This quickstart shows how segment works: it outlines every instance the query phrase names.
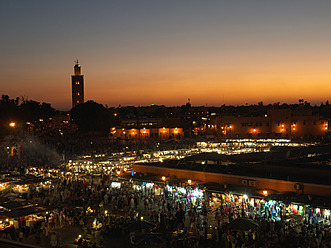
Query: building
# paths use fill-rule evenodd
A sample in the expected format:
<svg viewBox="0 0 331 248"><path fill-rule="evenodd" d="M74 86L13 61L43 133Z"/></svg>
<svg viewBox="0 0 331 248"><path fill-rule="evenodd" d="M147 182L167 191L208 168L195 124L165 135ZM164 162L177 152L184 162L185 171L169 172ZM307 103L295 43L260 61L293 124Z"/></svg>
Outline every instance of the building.
<svg viewBox="0 0 331 248"><path fill-rule="evenodd" d="M174 139L178 140L184 137L183 128L174 127L150 128L119 128L113 127L111 130L111 134L113 135L114 139L119 139L117 138L128 140L138 140L142 141L147 140L159 140L157 139L163 140Z"/></svg>
<svg viewBox="0 0 331 248"><path fill-rule="evenodd" d="M206 126L206 134L215 134L215 137L228 138L295 138L300 139L323 136L329 129L328 123L328 119L322 117L318 114L313 113L311 109L300 109L296 110L290 109L269 109L265 114L256 116L228 115L219 116L215 117L210 125Z"/></svg>
<svg viewBox="0 0 331 248"><path fill-rule="evenodd" d="M78 105L79 104L84 103L84 77L85 76L81 75L81 67L77 60L75 65L74 68L74 75L72 75L72 108Z"/></svg>
<svg viewBox="0 0 331 248"><path fill-rule="evenodd" d="M110 131L114 139L135 140L145 141L148 140L156 140L158 139L163 140L174 139L178 140L184 138L184 133L183 128L180 127L180 120L176 118L168 118L164 119L160 118L139 118L141 119L134 118L129 119L124 119L120 121L120 125L116 127L112 127Z"/></svg>

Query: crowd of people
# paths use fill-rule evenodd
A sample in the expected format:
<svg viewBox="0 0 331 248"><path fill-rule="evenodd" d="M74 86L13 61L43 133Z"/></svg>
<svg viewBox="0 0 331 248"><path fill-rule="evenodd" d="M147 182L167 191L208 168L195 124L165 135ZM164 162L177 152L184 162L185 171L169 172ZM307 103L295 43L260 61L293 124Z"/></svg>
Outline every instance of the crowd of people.
<svg viewBox="0 0 331 248"><path fill-rule="evenodd" d="M31 228L22 227L13 239L23 240L31 234L35 234L35 244L40 246L41 240L47 240L50 247L62 247L61 227L75 227L81 229L81 236L75 240L78 247L104 247L104 240L120 237L124 237L123 245L140 246L139 234L146 234L151 229L166 236L161 243L166 247L210 247L214 246L239 248L248 247L316 247L320 248L331 247L331 242L329 228L322 214L312 212L308 206L301 215L293 212L283 204L276 202L270 203L266 201L252 201L242 197L230 198L225 194L218 196L218 205L214 202L215 197L204 191L196 185L185 185L169 188L162 184L143 184L134 182L130 180L122 182L120 187L112 187L113 176L106 174L96 177L91 175L63 172L54 180L52 186L47 190L31 190L25 196L27 200L51 206L54 210L46 213L44 221L38 222ZM236 227L231 227L230 223L239 218L251 219L257 226L246 230ZM132 229L128 224L133 221L146 221L154 224L153 226Z"/></svg>

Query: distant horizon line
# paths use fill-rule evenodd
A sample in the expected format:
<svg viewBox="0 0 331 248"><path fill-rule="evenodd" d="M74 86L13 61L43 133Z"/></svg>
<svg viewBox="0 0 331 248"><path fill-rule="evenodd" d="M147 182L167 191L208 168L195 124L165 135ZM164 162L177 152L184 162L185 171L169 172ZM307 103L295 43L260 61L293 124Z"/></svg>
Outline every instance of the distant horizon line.
<svg viewBox="0 0 331 248"><path fill-rule="evenodd" d="M83 103L89 102L87 101L92 101L103 106L107 108L136 107L150 107L155 106L174 107L178 107L185 106L188 102L185 103L180 105L152 104L148 105L124 105L118 104L118 106L108 106L108 104L104 104L93 100L88 100ZM251 106L259 106L259 102L255 103L251 103L241 104L231 104L213 105L207 106L209 105L191 105L191 107L202 107L213 108L213 107L217 108L230 106L234 107ZM302 103L296 102L297 103L279 102L269 103L265 103L262 101L263 103L262 107L263 106L267 106L272 105L279 104L279 106L286 104L287 105L305 105L305 101ZM321 106L322 104L326 105L325 104L330 101L327 100L326 101L322 101L321 100L320 105L314 104L312 104L308 101L306 101L309 105L313 107L316 106ZM72 108L66 110L62 109L61 111L70 111ZM61 109L56 109L59 110Z"/></svg>
<svg viewBox="0 0 331 248"><path fill-rule="evenodd" d="M114 105L110 106L106 103L101 103L91 99L88 100L83 103L85 103L89 101L92 101L102 105L107 108L131 107L149 107L155 105L153 106L175 107L180 107L187 104L188 103L190 103L192 107L213 107L234 106L232 107L259 105L260 102L264 103L263 104L262 106L274 105L276 104L283 105L285 104L290 105L298 105L300 104L299 100L302 100L301 104L308 103L312 106L321 106L321 104L325 104L330 101L328 99L319 101L318 100L319 104L317 104L315 99L312 104L309 100L305 101L305 99L299 99L295 102L279 102L281 101L270 102L259 101L254 103L250 103L248 102L244 104L230 104L209 105L208 104L202 105L192 105L192 104L191 100L179 105L157 104L153 104L153 103L146 105L127 105L117 104L117 106ZM49 104L56 110L61 111L69 111L73 108L63 107L54 107L54 105L58 105L53 103L41 100L40 103L44 103ZM38 101L33 99L30 99L29 96L23 96L11 98L9 95L5 94L0 94L5 96L9 96L9 99L23 98L28 101L30 100L39 102Z"/></svg>

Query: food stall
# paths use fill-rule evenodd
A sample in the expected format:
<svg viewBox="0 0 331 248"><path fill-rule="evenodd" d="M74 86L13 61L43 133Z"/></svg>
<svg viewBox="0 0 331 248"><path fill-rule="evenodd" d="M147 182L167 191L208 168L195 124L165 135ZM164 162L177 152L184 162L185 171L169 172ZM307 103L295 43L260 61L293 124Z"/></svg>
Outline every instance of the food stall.
<svg viewBox="0 0 331 248"><path fill-rule="evenodd" d="M15 181L16 180L8 179L4 179L0 181L0 192L4 192L5 191L11 187Z"/></svg>
<svg viewBox="0 0 331 248"><path fill-rule="evenodd" d="M28 193L30 189L29 186L30 185L24 184L22 185L17 185L13 187L13 192L18 193L24 194Z"/></svg>
<svg viewBox="0 0 331 248"><path fill-rule="evenodd" d="M52 185L51 181L47 180L47 181L42 182L36 186L36 190L38 191L45 190L49 190L52 186Z"/></svg>

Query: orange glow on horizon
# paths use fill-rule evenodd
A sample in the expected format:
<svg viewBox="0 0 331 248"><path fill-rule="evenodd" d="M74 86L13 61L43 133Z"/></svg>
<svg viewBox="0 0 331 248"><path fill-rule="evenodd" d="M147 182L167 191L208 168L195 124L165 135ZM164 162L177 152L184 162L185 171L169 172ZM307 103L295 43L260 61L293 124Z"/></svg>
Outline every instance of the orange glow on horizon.
<svg viewBox="0 0 331 248"><path fill-rule="evenodd" d="M109 1L96 5L91 2L79 5L80 15L86 17L86 21L78 22L73 21L73 11L65 11L59 16L53 8L70 10L78 6L70 1L56 1L55 5L36 6L32 7L30 1L22 1L20 8L11 1L3 1L8 3L1 7L5 10L2 14L6 24L2 30L2 46L6 52L2 53L2 63L0 68L1 91L13 99L20 96L27 96L32 100L50 103L56 110L70 110L72 102L71 97L71 76L74 72L74 60L73 55L78 56L84 78L84 99L113 107L162 105L169 106L184 106L190 97L192 106L252 105L262 101L264 104L283 103L298 103L298 99L303 99L314 105L318 105L331 99L330 50L330 34L327 30L331 19L329 1L307 1L299 5L293 2L269 1L262 5L257 1L213 1L207 4L201 1L189 5L181 1L172 1L164 3L143 4L139 1L133 1L130 9L124 1L114 4ZM41 34L36 34L36 30L43 30L45 40L40 38ZM117 119L121 113L116 111L112 117ZM58 22L62 25L54 25Z"/></svg>
<svg viewBox="0 0 331 248"><path fill-rule="evenodd" d="M125 69L131 73L124 73L123 68L115 65L114 72L111 76L107 73L109 64L83 64L85 79L85 99L94 101L111 107L120 105L125 106L148 106L152 103L168 106L180 106L185 104L189 96L192 106L211 106L255 104L261 100L265 104L278 102L283 103L297 103L302 98L313 104L318 104L330 100L330 78L329 67L321 62L316 64L299 62L291 64L286 63L282 65L284 58L276 60L265 61L260 53L260 60L252 61L243 61L238 64L234 56L221 72L215 60L209 67L196 61L179 61L178 63L166 64L161 60L152 65L147 62L141 65L141 60L130 64L130 68ZM3 81L15 81L16 84L6 86L5 91L9 96L29 95L29 98L41 102L47 102L57 109L69 109L71 105L71 93L68 87L71 67L68 72L54 69L58 74L48 80L47 89L44 83L45 77L52 72L45 71L44 77L37 77L38 73L27 72L24 77L17 75L3 75ZM18 90L17 85L21 85Z"/></svg>

